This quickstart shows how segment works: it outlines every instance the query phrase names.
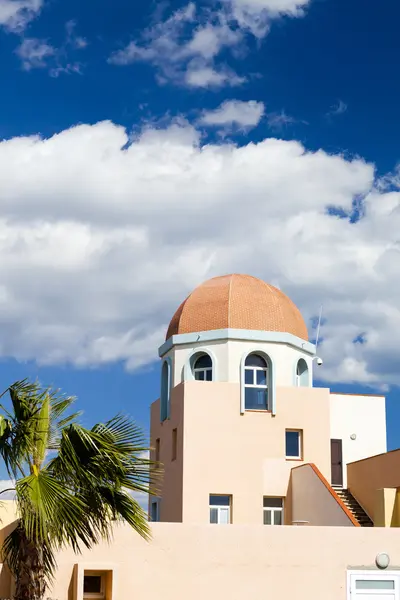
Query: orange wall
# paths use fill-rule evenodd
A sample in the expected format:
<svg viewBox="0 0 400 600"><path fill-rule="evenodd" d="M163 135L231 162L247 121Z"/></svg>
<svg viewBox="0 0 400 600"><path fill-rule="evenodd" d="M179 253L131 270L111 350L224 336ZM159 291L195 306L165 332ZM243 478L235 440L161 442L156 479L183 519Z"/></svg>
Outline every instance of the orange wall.
<svg viewBox="0 0 400 600"><path fill-rule="evenodd" d="M355 524L345 510L327 481L323 479L313 465L306 464L292 470L291 475L291 517L292 521L306 521L309 525L318 526L355 526Z"/></svg>
<svg viewBox="0 0 400 600"><path fill-rule="evenodd" d="M333 527L203 526L189 526L181 524L155 523L153 527L154 540L147 544L126 526L116 528L113 545L101 544L77 557L70 549L63 552L58 557L59 568L54 589L47 596L61 600L73 600L68 594L68 589L73 587L73 568L76 563L85 564L87 568L113 569L115 582L113 600L136 598L174 600L188 598L192 600L219 600L224 597L234 600L253 599L308 600L318 598L325 600L347 600L346 574L347 568L373 568L376 555L383 550L389 554L392 568L400 567L400 547L397 529Z"/></svg>
<svg viewBox="0 0 400 600"><path fill-rule="evenodd" d="M172 392L171 422L159 424L159 402L152 405L152 444L157 436L162 438L161 454L165 469L165 498L161 516L162 520L178 520L179 512L174 506L180 506L180 496L183 496L182 518L185 523L209 523L209 494L231 494L233 498L233 523L261 524L263 520L263 495L286 497L291 468L302 461L286 461L285 456L285 429L302 429L304 433L304 461L316 463L326 477L330 477L329 390L321 388L277 388L277 415L273 416L267 412L248 412L240 415L240 384L234 383L190 381L178 386ZM175 466L170 464L170 446L171 429L178 425L181 429L183 414L183 443L178 449L185 454ZM178 474L172 479L173 470L180 464L183 468L183 484L181 488Z"/></svg>
<svg viewBox="0 0 400 600"><path fill-rule="evenodd" d="M347 466L348 480L348 487L354 496L370 517L374 521L374 513L377 500L377 490L383 488L395 488L400 487L400 450L396 450L359 461L351 463Z"/></svg>

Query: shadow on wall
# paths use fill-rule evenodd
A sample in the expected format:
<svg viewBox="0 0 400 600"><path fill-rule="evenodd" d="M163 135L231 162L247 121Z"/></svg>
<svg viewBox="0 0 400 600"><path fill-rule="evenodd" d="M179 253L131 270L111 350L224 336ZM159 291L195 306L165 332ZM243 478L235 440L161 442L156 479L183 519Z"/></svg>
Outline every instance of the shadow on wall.
<svg viewBox="0 0 400 600"><path fill-rule="evenodd" d="M314 464L308 463L292 469L290 477L291 499L291 514L292 524L306 524L312 526L359 526L359 524L354 518L345 505L341 501L330 485Z"/></svg>
<svg viewBox="0 0 400 600"><path fill-rule="evenodd" d="M12 594L12 577L10 572L7 566L2 562L1 567L0 576L0 598L10 598ZM0 531L0 542L1 548L5 540L12 531L14 530L18 523L18 520L14 520L14 521L4 527Z"/></svg>

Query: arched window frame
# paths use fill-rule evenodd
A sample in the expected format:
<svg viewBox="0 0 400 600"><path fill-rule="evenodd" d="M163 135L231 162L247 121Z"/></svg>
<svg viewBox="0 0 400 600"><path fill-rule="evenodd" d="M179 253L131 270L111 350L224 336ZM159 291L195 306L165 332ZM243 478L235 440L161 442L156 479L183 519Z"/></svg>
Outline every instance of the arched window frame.
<svg viewBox="0 0 400 600"><path fill-rule="evenodd" d="M246 410L245 405L245 367L246 359L252 354L256 354L263 358L267 365L267 382L269 406L269 410L274 416L276 413L276 404L275 381L275 371L274 364L270 356L262 350L258 348L254 348L245 353L242 358L240 366L240 381L241 385L240 402L240 410L241 414L245 414Z"/></svg>
<svg viewBox="0 0 400 600"><path fill-rule="evenodd" d="M207 355L211 358L212 366L212 382L217 381L217 362L214 353L207 348L198 348L189 355L184 367L184 381L191 381L195 380L194 371L193 367L195 363L198 358L203 355Z"/></svg>
<svg viewBox="0 0 400 600"><path fill-rule="evenodd" d="M295 387L310 387L310 368L308 363L302 356L296 360L294 368L294 383ZM306 368L301 375L298 375L298 368L300 363L304 363ZM300 378L303 377L303 379Z"/></svg>
<svg viewBox="0 0 400 600"><path fill-rule="evenodd" d="M203 353L194 357L193 364L192 368L193 372L194 379L200 381L212 381L213 371L212 360L209 354ZM209 366L198 366L199 361L203 358L209 359ZM198 374L202 374L204 377L197 377Z"/></svg>
<svg viewBox="0 0 400 600"><path fill-rule="evenodd" d="M161 382L160 405L160 418L161 422L162 422L170 418L170 403L171 399L172 379L172 362L170 357L168 357L163 360L161 368Z"/></svg>

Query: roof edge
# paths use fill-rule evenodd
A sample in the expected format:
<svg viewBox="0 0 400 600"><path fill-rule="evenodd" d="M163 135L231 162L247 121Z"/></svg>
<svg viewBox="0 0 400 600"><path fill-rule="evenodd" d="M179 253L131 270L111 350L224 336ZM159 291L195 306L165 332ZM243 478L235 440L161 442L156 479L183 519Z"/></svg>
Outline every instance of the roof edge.
<svg viewBox="0 0 400 600"><path fill-rule="evenodd" d="M276 343L285 344L301 350L311 356L316 355L316 349L315 345L292 334L287 332L283 332L256 330L236 329L228 328L223 329L173 335L159 347L159 356L163 357L172 347L187 344L194 344L198 342L202 344L209 342L227 340L233 340Z"/></svg>

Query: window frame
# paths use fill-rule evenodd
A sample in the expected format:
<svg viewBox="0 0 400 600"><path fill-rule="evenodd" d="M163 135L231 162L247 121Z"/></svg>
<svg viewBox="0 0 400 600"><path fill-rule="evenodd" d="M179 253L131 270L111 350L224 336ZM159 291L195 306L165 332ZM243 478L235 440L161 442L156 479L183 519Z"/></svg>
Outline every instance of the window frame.
<svg viewBox="0 0 400 600"><path fill-rule="evenodd" d="M191 358L191 369L194 381L211 382L214 380L214 373L213 358L208 352L204 351L199 351L194 354ZM206 367L197 367L196 369L196 365L197 361L203 357L201 356L207 356L210 360L212 366ZM203 379L198 378L195 376L199 374L203 374ZM207 380L207 374L211 373L211 378Z"/></svg>
<svg viewBox="0 0 400 600"><path fill-rule="evenodd" d="M295 386L298 387L310 387L310 371L308 363L303 357L301 357L296 361L295 372ZM300 363L304 363L305 367L304 371L300 374L298 374L298 371ZM300 379L304 376L305 380Z"/></svg>
<svg viewBox="0 0 400 600"><path fill-rule="evenodd" d="M160 522L160 500L161 499L152 497L150 503L150 510L149 521L152 522ZM152 519L152 514L153 506L156 506L156 519Z"/></svg>
<svg viewBox="0 0 400 600"><path fill-rule="evenodd" d="M102 571L98 571L94 570L95 571L86 571L87 574L83 573L83 589L84 591L84 583L85 577L100 577L101 581L100 592L92 593L83 591L83 598L84 600L88 599L92 599L103 600L105 597L105 578L106 574Z"/></svg>
<svg viewBox="0 0 400 600"><path fill-rule="evenodd" d="M170 418L171 406L172 373L172 362L170 357L166 357L162 362L161 371L161 379L160 402L160 419L161 423L162 423Z"/></svg>
<svg viewBox="0 0 400 600"><path fill-rule="evenodd" d="M272 496L263 496L263 525L270 526L279 526L284 525L284 507L285 501L284 497ZM266 499L267 498L273 498L279 500L281 500L283 506L279 507L264 507L264 499ZM273 522L274 520L274 516L275 512L281 514L281 523L277 525ZM269 524L265 523L264 520L265 513L267 512L270 511L271 513L271 523Z"/></svg>
<svg viewBox="0 0 400 600"><path fill-rule="evenodd" d="M369 596L372 597L379 592L379 595L386 596L389 598L394 596L395 600L400 600L400 571L362 570L347 570L347 596L348 600L355 600L363 598L367 600ZM383 581L394 581L394 589L364 589L360 595L356 593L362 591L356 587L356 582L361 580L366 581L370 580L374 581L378 580Z"/></svg>
<svg viewBox="0 0 400 600"><path fill-rule="evenodd" d="M270 387L271 375L271 370L270 361L263 353L255 351L251 351L245 358L242 371L244 396L244 411L271 412ZM247 408L246 403L246 389L252 389L265 390L266 394L266 404L261 408ZM265 367L250 365L246 365L247 360L253 355L263 360L265 364ZM265 374L265 384L257 384L257 373L261 372ZM246 383L246 375L250 371L253 375L253 384Z"/></svg>
<svg viewBox="0 0 400 600"><path fill-rule="evenodd" d="M303 444L303 430L301 429L285 429L285 456L286 460L300 461L304 460L303 455L304 455ZM287 454L287 445L286 434L290 432L294 433L298 433L299 439L298 438L299 455L297 456L292 456Z"/></svg>
<svg viewBox="0 0 400 600"><path fill-rule="evenodd" d="M232 524L232 495L228 494L209 494L209 523L215 525L227 525ZM223 504L220 505L216 504L211 504L211 498L219 498L217 497L229 498L229 505ZM220 518L221 512L228 510L228 523L221 523ZM211 510L217 510L217 523L212 523L211 518Z"/></svg>

